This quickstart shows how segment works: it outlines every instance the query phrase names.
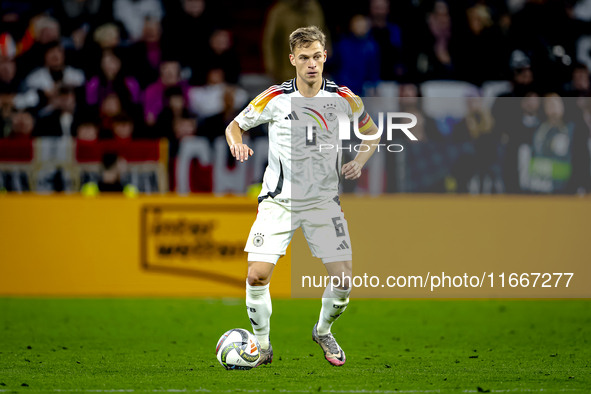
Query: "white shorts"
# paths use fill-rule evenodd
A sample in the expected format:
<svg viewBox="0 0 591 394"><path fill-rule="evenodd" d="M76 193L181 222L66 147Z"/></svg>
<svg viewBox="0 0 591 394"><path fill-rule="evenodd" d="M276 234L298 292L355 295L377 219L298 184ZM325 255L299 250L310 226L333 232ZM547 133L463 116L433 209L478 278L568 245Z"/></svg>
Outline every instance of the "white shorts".
<svg viewBox="0 0 591 394"><path fill-rule="evenodd" d="M349 235L348 226L341 208L337 201L332 200L321 206L297 212L275 202L270 197L259 203L257 217L251 229L247 243L244 250L249 253L248 261L263 261L275 264L280 256L284 255L296 229L301 227L313 255L322 259L324 263L352 260L352 247Z"/></svg>

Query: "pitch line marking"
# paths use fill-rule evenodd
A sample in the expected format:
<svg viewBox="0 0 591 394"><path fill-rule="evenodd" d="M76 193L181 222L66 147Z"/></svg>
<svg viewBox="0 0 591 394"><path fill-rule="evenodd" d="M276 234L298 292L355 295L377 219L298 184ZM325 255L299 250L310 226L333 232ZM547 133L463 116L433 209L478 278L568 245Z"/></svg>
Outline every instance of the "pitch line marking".
<svg viewBox="0 0 591 394"><path fill-rule="evenodd" d="M129 392L136 393L158 393L162 392L167 393L216 392L233 393L238 391L234 390L212 390L200 388L201 389L155 389L151 390L121 389L79 389L71 390L73 389L35 390L25 390L28 392L47 392L84 393L125 393ZM322 392L335 393L375 393L388 394L401 393L405 394L416 393L451 393L455 392L468 393L476 393L479 391L467 389L463 390L447 389L434 389L432 390L322 390ZM587 390L579 389L519 389L490 389L491 393L547 392L582 392ZM257 393L299 393L303 390L290 390L280 389L278 390L239 390L238 392ZM15 390L0 389L0 393L13 391Z"/></svg>

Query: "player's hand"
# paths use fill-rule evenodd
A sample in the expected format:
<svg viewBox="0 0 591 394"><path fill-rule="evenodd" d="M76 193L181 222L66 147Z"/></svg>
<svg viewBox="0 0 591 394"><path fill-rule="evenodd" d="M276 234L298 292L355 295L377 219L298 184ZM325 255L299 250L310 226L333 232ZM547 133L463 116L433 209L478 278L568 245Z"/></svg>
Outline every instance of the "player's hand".
<svg viewBox="0 0 591 394"><path fill-rule="evenodd" d="M342 174L344 174L346 179L354 180L360 177L361 173L362 166L357 162L353 160L353 161L350 162L345 164L342 168Z"/></svg>
<svg viewBox="0 0 591 394"><path fill-rule="evenodd" d="M254 151L251 149L245 144L239 143L235 143L237 144L233 144L230 148L233 157L234 157L241 162L243 162L248 159L248 157L253 155Z"/></svg>

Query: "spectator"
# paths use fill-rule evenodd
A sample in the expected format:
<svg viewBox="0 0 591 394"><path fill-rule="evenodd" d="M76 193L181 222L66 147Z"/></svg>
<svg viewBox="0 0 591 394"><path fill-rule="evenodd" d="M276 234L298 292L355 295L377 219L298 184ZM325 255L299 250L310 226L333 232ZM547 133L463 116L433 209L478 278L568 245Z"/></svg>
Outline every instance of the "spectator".
<svg viewBox="0 0 591 394"><path fill-rule="evenodd" d="M60 42L61 30L58 21L50 17L44 16L37 16L31 19L29 26L24 36L17 46L18 54L17 63L18 75L18 79L21 80L39 65L43 64L47 47L56 42Z"/></svg>
<svg viewBox="0 0 591 394"><path fill-rule="evenodd" d="M8 32L0 33L0 58L14 59L17 53L17 47L12 35Z"/></svg>
<svg viewBox="0 0 591 394"><path fill-rule="evenodd" d="M162 61L161 38L162 32L160 23L158 21L148 20L144 25L142 40L136 43L130 48L127 63L132 67L135 76L138 80L142 89L144 89L158 79L160 66Z"/></svg>
<svg viewBox="0 0 591 394"><path fill-rule="evenodd" d="M191 79L191 85L202 85L206 82L205 78L209 70L216 68L223 70L226 82L233 84L237 84L240 71L240 59L233 47L231 33L227 30L220 29L213 32L209 40L209 45L205 50L202 59L197 63L192 65L193 71L193 75Z"/></svg>
<svg viewBox="0 0 591 394"><path fill-rule="evenodd" d="M55 6L55 16L60 22L64 36L69 36L75 44L76 49L81 49L89 31L97 26L100 22L109 18L110 5L111 1L93 0L57 0Z"/></svg>
<svg viewBox="0 0 591 394"><path fill-rule="evenodd" d="M236 86L224 83L223 75L223 71L219 69L213 69L208 73L207 84L203 87L194 87L189 91L190 105L191 110L204 120L200 127L200 135L207 137L212 142L217 137L223 134L225 127L246 104L248 97L246 91Z"/></svg>
<svg viewBox="0 0 591 394"><path fill-rule="evenodd" d="M498 159L498 146L500 142L500 138L495 128L495 122L489 109L483 105L482 97L467 97L467 112L463 120L455 126L451 136L452 141L457 143L472 142L474 147L474 155L464 155L457 163L453 172L458 184L458 191L465 192L469 190L487 193L491 191L494 183L497 192L502 192L502 177L501 170L497 163ZM476 188L469 187L469 182L475 184Z"/></svg>
<svg viewBox="0 0 591 394"><path fill-rule="evenodd" d="M175 119L182 116L183 112L187 107L187 103L185 97L181 88L176 86L166 89L165 94L166 100L168 104L166 106L159 115L156 123L153 128L152 137L157 138L167 138L171 139L173 135L173 124Z"/></svg>
<svg viewBox="0 0 591 394"><path fill-rule="evenodd" d="M122 106L121 101L117 93L113 92L108 94L102 102L99 107L100 127L100 131L99 138L103 139L108 138L106 139L112 138L113 122L114 117L122 113Z"/></svg>
<svg viewBox="0 0 591 394"><path fill-rule="evenodd" d="M10 133L12 129L12 116L15 111L14 100L15 95L16 97L16 89L10 85L6 85L2 84L0 87L0 138L7 137Z"/></svg>
<svg viewBox="0 0 591 394"><path fill-rule="evenodd" d="M121 175L125 172L126 162L115 153L110 152L104 154L102 158L102 165L103 169L100 180L98 183L98 188L100 192L123 192L124 188L121 181Z"/></svg>
<svg viewBox="0 0 591 394"><path fill-rule="evenodd" d="M483 104L481 97L467 97L467 113L461 122L456 125L452 134L452 139L457 142L474 141L486 135L490 135L493 131L495 122L490 112Z"/></svg>
<svg viewBox="0 0 591 394"><path fill-rule="evenodd" d="M530 58L522 50L514 50L510 57L510 67L513 76L512 83L512 92L501 96L502 97L523 97L524 93L532 89L534 82L534 75L531 66Z"/></svg>
<svg viewBox="0 0 591 394"><path fill-rule="evenodd" d="M120 142L128 142L132 139L134 132L134 121L128 114L122 113L113 117L113 138Z"/></svg>
<svg viewBox="0 0 591 394"><path fill-rule="evenodd" d="M4 95L6 100L7 98L6 94L10 96L11 105L18 109L31 108L35 108L39 103L39 96L36 91L31 90L23 93L18 93L19 82L17 78L17 73L16 62L10 57L0 56L0 93Z"/></svg>
<svg viewBox="0 0 591 394"><path fill-rule="evenodd" d="M168 60L161 63L160 68L160 78L154 83L147 87L145 94L145 100L144 111L146 124L150 127L154 125L162 109L168 105L165 94L166 89L173 87L180 87L186 100L189 86L187 82L180 79L180 64L176 61Z"/></svg>
<svg viewBox="0 0 591 394"><path fill-rule="evenodd" d="M15 37L27 36L25 40L32 44L32 40L34 40L34 36L31 35L32 31L27 28L31 26L31 20L40 15L48 11L52 4L47 1L19 1L3 1L0 13L0 31L9 31L13 33Z"/></svg>
<svg viewBox="0 0 591 394"><path fill-rule="evenodd" d="M125 28L131 41L138 41L143 37L144 23L148 21L160 22L165 14L160 0L113 0L113 16L115 20L120 21Z"/></svg>
<svg viewBox="0 0 591 394"><path fill-rule="evenodd" d="M571 81L565 86L565 95L569 96L580 97L589 97L591 92L590 89L590 75L589 70L586 65L581 63L577 63L573 68Z"/></svg>
<svg viewBox="0 0 591 394"><path fill-rule="evenodd" d="M22 110L17 112L13 112L11 119L11 129L8 137L12 139L30 139L34 133L36 121L32 113L28 110Z"/></svg>
<svg viewBox="0 0 591 394"><path fill-rule="evenodd" d="M108 23L98 27L93 34L93 39L96 44L102 49L112 49L120 45L121 41L121 37L119 27L112 23Z"/></svg>
<svg viewBox="0 0 591 394"><path fill-rule="evenodd" d="M16 64L13 58L4 56L0 56L0 88L3 91L11 90L9 91L16 91L18 87L18 81L16 78Z"/></svg>
<svg viewBox="0 0 591 394"><path fill-rule="evenodd" d="M189 108L201 118L204 119L223 113L225 105L224 96L227 91L232 97L233 105L230 110L235 111L242 108L246 104L247 98L247 94L243 89L229 85L225 82L223 70L216 68L210 70L207 74L206 82L205 86L199 87L192 87L189 91Z"/></svg>
<svg viewBox="0 0 591 394"><path fill-rule="evenodd" d="M34 89L42 92L43 95L47 100L55 96L61 85L66 85L74 87L78 87L84 84L85 78L83 71L72 67L65 64L64 49L57 41L47 45L44 58L44 66L36 69L27 76L24 82L25 89Z"/></svg>
<svg viewBox="0 0 591 394"><path fill-rule="evenodd" d="M98 112L100 119L100 126L101 126L99 138L104 139L112 139L115 135L114 124L117 117L121 115L125 115L125 118L131 118L133 125L134 133L136 138L142 138L146 135L145 126L142 120L142 115L141 111L138 111L138 106L132 105L124 105L120 97L115 91L106 96L102 103L100 104Z"/></svg>
<svg viewBox="0 0 591 394"><path fill-rule="evenodd" d="M137 80L132 76L124 74L122 70L122 63L117 50L107 50L102 53L100 64L100 70L99 74L91 78L86 85L86 103L91 106L100 104L109 93L116 92L123 101L128 104L138 104L140 100L141 89Z"/></svg>
<svg viewBox="0 0 591 394"><path fill-rule="evenodd" d="M203 53L207 52L209 39L215 28L214 21L219 20L219 17L208 15L209 11L205 0L181 0L182 11L178 14L170 13L165 16L162 23L163 29L163 48L166 48L166 57L176 59L181 63L182 67L192 67L194 76L197 80L204 75L197 74L202 71L200 67L203 60Z"/></svg>
<svg viewBox="0 0 591 394"><path fill-rule="evenodd" d="M0 110L2 110L0 132L0 138L7 136L11 128L11 124L12 112L16 109L33 108L37 106L39 102L39 98L36 92L32 91L22 93L18 93L18 82L16 78L16 63L11 57L0 56Z"/></svg>
<svg viewBox="0 0 591 394"><path fill-rule="evenodd" d="M457 79L455 52L454 42L452 38L452 22L448 5L445 1L437 0L434 4L432 11L428 13L427 18L428 29L431 37L427 40L428 45L420 49L416 57L415 66L421 80L440 79Z"/></svg>
<svg viewBox="0 0 591 394"><path fill-rule="evenodd" d="M518 100L511 100L510 97L523 97L537 91L534 81L534 75L531 68L530 58L521 50L514 50L511 55L510 60L510 67L513 77L511 83L513 89L509 92L501 94L495 101L492 108L492 112L493 118L501 122L508 120L508 124L502 123L507 127L514 127L523 114Z"/></svg>
<svg viewBox="0 0 591 394"><path fill-rule="evenodd" d="M98 140L99 132L99 128L97 123L87 120L86 120L79 123L76 130L76 136L79 141L93 142Z"/></svg>
<svg viewBox="0 0 591 394"><path fill-rule="evenodd" d="M545 96L543 103L543 108L547 119L534 131L531 153L531 160L523 164L525 168L529 170L529 178L525 184L534 192L555 193L572 193L591 190L591 184L589 150L587 144L589 134L587 129L582 125L565 118L565 108L563 99L557 94L552 93Z"/></svg>
<svg viewBox="0 0 591 394"><path fill-rule="evenodd" d="M399 85L399 98L400 112L410 113L416 116L417 120L417 124L412 128L412 132L419 141L425 142L443 141L443 136L437 128L435 120L425 114L422 108L422 101L420 91L417 85L410 83L403 83ZM404 123L408 120L401 120L400 123Z"/></svg>
<svg viewBox="0 0 591 394"><path fill-rule="evenodd" d="M84 70L87 76L93 76L100 73L100 65L103 52L113 50L121 45L121 41L120 28L113 23L107 23L98 27L91 35L92 39L88 43L83 49L75 51L74 57L79 60L78 61L77 65Z"/></svg>
<svg viewBox="0 0 591 394"><path fill-rule="evenodd" d="M370 34L379 46L381 56L380 69L380 79L385 80L394 80L402 76L405 72L405 67L403 61L402 46L402 31L399 26L393 23L388 20L390 13L390 0L370 0L369 13L371 24L371 29Z"/></svg>
<svg viewBox="0 0 591 394"><path fill-rule="evenodd" d="M351 18L349 26L350 30L350 34L345 37L336 44L333 58L333 62L335 70L334 77L337 84L346 86L354 92L360 95L364 94L364 87L374 88L380 76L380 56L378 44L374 40L369 34L370 25L368 18L362 15L356 15Z"/></svg>
<svg viewBox="0 0 591 394"><path fill-rule="evenodd" d="M577 103L576 104L580 112L574 117L579 119L578 120L582 130L581 133L582 135L586 135L588 140L591 141L591 98L587 97L581 97L576 99ZM589 147L590 151L591 151L591 146ZM580 138L583 139L583 137Z"/></svg>
<svg viewBox="0 0 591 394"><path fill-rule="evenodd" d="M539 79L544 82L547 90L561 89L571 78L570 68L576 56L576 44L581 35L591 33L591 24L574 19L572 7L574 2L570 1L528 0L522 10L514 14L511 35L514 46L523 50L529 54L534 71Z"/></svg>
<svg viewBox="0 0 591 394"><path fill-rule="evenodd" d="M193 116L185 109L182 114L173 121L173 126L174 136L177 141L179 141L186 137L196 135L197 131L197 122L195 117Z"/></svg>
<svg viewBox="0 0 591 394"><path fill-rule="evenodd" d="M71 87L61 86L56 97L52 97L48 106L39 111L38 127L36 129L34 136L73 136L76 129L72 127L76 110L76 97L74 91Z"/></svg>
<svg viewBox="0 0 591 394"><path fill-rule="evenodd" d="M528 192L521 188L519 181L518 160L519 150L521 146L525 144L530 145L533 141L533 134L542 122L540 111L541 104L541 100L538 94L534 92L529 92L522 98L501 98L515 106L519 106L519 111L518 116L498 116L497 123L498 132L502 134L506 145L503 164L503 180L506 193L515 193ZM512 110L509 114L514 113Z"/></svg>
<svg viewBox="0 0 591 394"><path fill-rule="evenodd" d="M289 34L301 26L307 26L314 25L319 27L326 35L326 48L330 57L331 51L329 32L326 27L324 15L322 8L317 0L279 0L269 9L265 23L263 35L263 52L265 68L266 73L273 79L275 83L281 83L295 77L295 71L289 60L290 49L288 39Z"/></svg>
<svg viewBox="0 0 591 394"><path fill-rule="evenodd" d="M178 153L181 142L183 138L193 136L197 134L197 119L186 109L184 109L181 115L173 119L172 128L173 132L169 139L169 156L170 160L169 167L173 171L175 164L175 159ZM172 180L174 177L174 171L170 175Z"/></svg>
<svg viewBox="0 0 591 394"><path fill-rule="evenodd" d="M490 10L486 5L478 3L466 10L467 23L468 27L466 34L462 34L462 41L461 45L464 49L458 53L458 65L462 79L479 86L485 81L502 79L505 75L506 66L510 52L508 48L508 43L498 28L494 26Z"/></svg>

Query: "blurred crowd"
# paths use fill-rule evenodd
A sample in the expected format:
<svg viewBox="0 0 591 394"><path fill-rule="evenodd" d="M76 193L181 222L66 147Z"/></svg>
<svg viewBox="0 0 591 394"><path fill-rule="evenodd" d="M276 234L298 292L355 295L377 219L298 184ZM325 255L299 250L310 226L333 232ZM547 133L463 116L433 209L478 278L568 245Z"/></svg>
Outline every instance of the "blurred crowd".
<svg viewBox="0 0 591 394"><path fill-rule="evenodd" d="M533 135L505 133L500 125L536 128L551 118L551 104L561 97L588 97L590 92L591 36L591 0L370 0L345 7L337 0L278 0L248 5L258 16L249 36L237 37L234 21L245 6L235 7L233 1L177 0L0 0L0 139L25 139L48 136L70 136L80 141L114 140L122 144L136 139L169 139L173 158L183 137L204 136L210 141L223 134L227 124L256 92L242 82L250 74L266 74L268 83L279 83L295 76L289 60L288 34L300 26L315 24L326 32L329 57L325 70L328 76L362 96L378 96L382 81L396 81L400 97L421 97L421 84L434 80L465 81L479 88L490 81L509 81L504 97L527 97L522 103L505 109L500 102L490 110L471 99L467 117L447 131L425 116L417 131L423 141L469 141L498 142L533 141ZM590 105L581 100L578 105L581 122L574 138L585 142L591 134ZM258 69L243 70L244 52L257 47ZM549 109L538 99L545 96ZM560 131L564 123L553 121ZM246 45L237 49L236 40ZM586 156L577 150L576 158Z"/></svg>
<svg viewBox="0 0 591 394"><path fill-rule="evenodd" d="M185 136L199 134L213 138L223 132L230 116L247 102L247 93L236 85L241 65L232 44L232 32L216 25L216 19L207 14L205 0L184 0L174 4L157 0L86 0L20 1L2 1L0 48L0 93L2 109L0 138L27 138L49 136L70 136L86 141L109 139L125 142L133 139L166 138L173 142Z"/></svg>

